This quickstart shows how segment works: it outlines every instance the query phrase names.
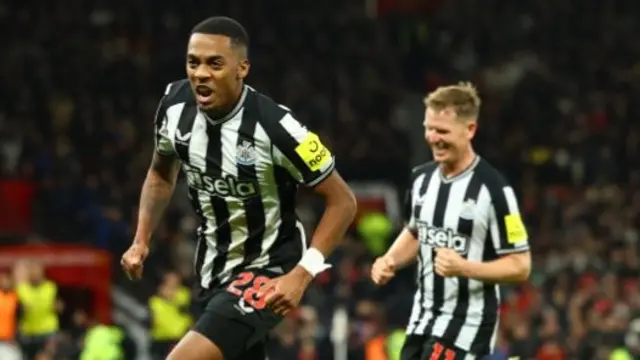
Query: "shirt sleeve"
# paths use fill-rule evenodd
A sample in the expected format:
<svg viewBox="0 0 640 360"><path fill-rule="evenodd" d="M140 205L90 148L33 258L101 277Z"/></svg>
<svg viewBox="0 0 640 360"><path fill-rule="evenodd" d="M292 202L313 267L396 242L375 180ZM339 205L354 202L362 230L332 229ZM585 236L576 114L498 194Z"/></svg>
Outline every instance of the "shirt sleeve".
<svg viewBox="0 0 640 360"><path fill-rule="evenodd" d="M417 238L418 233L416 220L414 215L413 206L413 197L412 193L413 193L412 185L411 184L405 193L404 203L403 210L403 216L405 224L405 228L410 232Z"/></svg>
<svg viewBox="0 0 640 360"><path fill-rule="evenodd" d="M335 159L331 152L321 141L319 137L297 121L291 113L287 112L279 122L273 138L273 152L274 162L278 165L283 167L300 183L310 187L314 186L320 183L329 176L335 167Z"/></svg>
<svg viewBox="0 0 640 360"><path fill-rule="evenodd" d="M171 84L169 84L166 89L164 95L160 101L156 110L155 117L154 115L155 151L159 154L165 156L171 156L175 154L175 151L171 140L168 133L165 100L171 88Z"/></svg>
<svg viewBox="0 0 640 360"><path fill-rule="evenodd" d="M498 255L529 251L528 233L522 219L514 190L511 186L505 186L491 194L492 206L490 214L490 232L494 247Z"/></svg>

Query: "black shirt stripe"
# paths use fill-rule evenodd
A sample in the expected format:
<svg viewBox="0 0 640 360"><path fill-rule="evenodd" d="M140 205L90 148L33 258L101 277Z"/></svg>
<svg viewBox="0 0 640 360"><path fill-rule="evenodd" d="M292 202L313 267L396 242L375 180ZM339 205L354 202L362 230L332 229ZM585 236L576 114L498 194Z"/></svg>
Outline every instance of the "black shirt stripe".
<svg viewBox="0 0 640 360"><path fill-rule="evenodd" d="M197 245L195 253L195 262L194 266L196 273L197 282L199 285L202 276L200 270L203 266L207 249L207 243L203 234L207 229L207 224L205 221L196 234L197 240ZM196 108L191 106L184 106L181 112L177 128L180 134L184 134L191 133L194 125L197 112ZM188 195L195 212L200 217L204 217L203 211L203 206L199 199L199 192L190 186L188 190ZM176 138L175 145L176 152L180 160L184 163L189 163L189 142L183 142Z"/></svg>
<svg viewBox="0 0 640 360"><path fill-rule="evenodd" d="M300 257L304 250L302 240L302 235L296 226L298 219L295 211L296 205L296 196L297 184L295 180L284 167L274 166L274 176L278 185L279 206L281 223L278 229L278 235L274 243L268 252L270 261L270 266L283 266L283 271L288 272L296 265L289 262L285 259Z"/></svg>
<svg viewBox="0 0 640 360"><path fill-rule="evenodd" d="M265 211L261 196L259 195L243 200L243 204L246 216L247 225L249 236L244 245L244 259L240 269L258 258L261 252L261 246L265 232ZM258 122L258 110L255 98L251 96L246 99L244 106L244 112L238 132L237 145L238 149L245 147L254 148L255 144L255 134ZM254 163L244 163L237 162L238 180L257 182L258 178L256 168ZM236 158L240 158L241 154L236 154Z"/></svg>
<svg viewBox="0 0 640 360"><path fill-rule="evenodd" d="M453 311L453 316L447 328L444 333L443 338L454 343L464 324L469 306L469 279L465 277L458 277L458 293L456 305ZM466 189L463 202L466 202L470 200L477 201L482 187L482 182L477 172L473 172ZM469 219L461 216L458 221L457 233L471 238L473 233L474 223L474 218Z"/></svg>
<svg viewBox="0 0 640 360"><path fill-rule="evenodd" d="M496 284L488 283L484 283L483 288L483 299L484 305L481 322L478 329L478 333L475 337L471 345L470 349L474 354L485 355L491 353L491 338L498 319L499 300L496 295ZM485 246L483 254L483 258L495 258L496 255L495 250L492 245L492 236L490 230L487 234L487 243Z"/></svg>
<svg viewBox="0 0 640 360"><path fill-rule="evenodd" d="M414 326L421 321L421 319L424 315L427 309L424 306L424 300L426 297L424 285L425 278L425 274L424 270L418 267L418 291L419 295L417 300L420 304L419 313L415 320L416 324L409 324L409 326ZM417 192L418 198L424 195L426 192L432 176L434 176L433 171L436 168L434 167L430 169L424 169L426 171L421 185ZM420 213L422 210L423 203L421 202L415 204L413 215L415 219L419 218ZM422 252L418 249L418 258L421 264L425 264L425 260L422 256Z"/></svg>
<svg viewBox="0 0 640 360"><path fill-rule="evenodd" d="M215 241L217 254L213 262L212 271L212 282L208 288L218 285L218 274L223 271L227 260L228 251L232 240L229 219L230 215L227 203L224 199L217 196L211 196L210 198L215 218L216 224ZM207 150L207 174L214 178L222 178L224 174L222 172L222 158L223 160L221 141L221 131L223 124L218 124L214 125L208 122L206 124L206 132L208 137Z"/></svg>
<svg viewBox="0 0 640 360"><path fill-rule="evenodd" d="M437 274L435 270L435 261L433 261L433 302L431 310L433 317L430 319L425 331L425 334L431 334L437 318L441 315L444 302L445 292L445 278ZM432 222L432 226L438 228L443 228L445 215L451 189L451 183L447 183L441 182L438 191ZM432 259L435 260L436 256L436 250L432 248Z"/></svg>

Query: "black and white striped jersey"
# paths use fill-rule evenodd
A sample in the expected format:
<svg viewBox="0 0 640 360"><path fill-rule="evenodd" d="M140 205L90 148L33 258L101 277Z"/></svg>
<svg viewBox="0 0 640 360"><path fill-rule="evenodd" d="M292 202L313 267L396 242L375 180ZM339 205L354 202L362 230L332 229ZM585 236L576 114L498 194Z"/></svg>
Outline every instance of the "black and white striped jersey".
<svg viewBox="0 0 640 360"><path fill-rule="evenodd" d="M187 180L189 197L201 221L197 234L198 243L195 258L195 271L202 287L207 288L226 282L239 271L252 268L264 268L279 272L286 272L296 265L307 246L302 226L295 213L295 198L298 185L314 186L323 181L334 169L334 158L317 136L299 123L289 109L245 85L240 99L232 111L222 119L212 119L199 109L187 80L182 80L168 85L157 111L155 122L156 150L160 155L178 157Z"/></svg>
<svg viewBox="0 0 640 360"><path fill-rule="evenodd" d="M471 166L459 175L448 178L444 177L435 161L417 167L413 170L411 187L407 197L407 227L420 242L419 254L417 290L407 330L407 334L433 336L441 339L443 343L480 355L491 353L494 346L498 322L500 297L498 285L461 277L445 278L436 274L434 270L435 249L443 247L451 248L469 260L478 262L489 261L506 254L529 250L528 235L521 219L515 193L499 172L477 155Z"/></svg>

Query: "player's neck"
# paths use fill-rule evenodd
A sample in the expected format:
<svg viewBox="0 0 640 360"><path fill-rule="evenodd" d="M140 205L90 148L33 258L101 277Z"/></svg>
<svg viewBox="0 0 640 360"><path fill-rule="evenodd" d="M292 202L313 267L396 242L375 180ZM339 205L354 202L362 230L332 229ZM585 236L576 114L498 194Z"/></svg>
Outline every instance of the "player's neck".
<svg viewBox="0 0 640 360"><path fill-rule="evenodd" d="M457 161L450 163L441 163L440 168L441 174L446 178L453 178L459 175L464 172L468 169L475 163L476 159L476 154L470 146L461 156Z"/></svg>
<svg viewBox="0 0 640 360"><path fill-rule="evenodd" d="M228 115L235 110L239 102L241 101L244 90L244 85L242 82L235 92L233 97L234 101L231 103L221 107L213 109L209 109L205 111L206 114L211 120L216 121L223 119Z"/></svg>

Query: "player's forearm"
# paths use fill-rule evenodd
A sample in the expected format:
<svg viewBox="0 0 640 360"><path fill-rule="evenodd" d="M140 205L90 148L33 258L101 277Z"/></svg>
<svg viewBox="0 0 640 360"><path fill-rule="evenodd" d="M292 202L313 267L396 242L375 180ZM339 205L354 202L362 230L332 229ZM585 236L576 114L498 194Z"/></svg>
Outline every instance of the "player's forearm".
<svg viewBox="0 0 640 360"><path fill-rule="evenodd" d="M135 237L135 241L141 241L148 245L149 241L171 199L173 192L174 192L178 169L175 163L166 164L167 160L158 159L156 154L153 163L146 176L142 189L139 207L138 224Z"/></svg>
<svg viewBox="0 0 640 360"><path fill-rule="evenodd" d="M462 270L463 276L473 279L486 282L505 283L514 283L528 280L531 270L531 260L529 251L505 256L493 261L485 262L478 262L466 261Z"/></svg>
<svg viewBox="0 0 640 360"><path fill-rule="evenodd" d="M342 240L357 211L357 203L354 194L338 173L335 171L313 189L325 198L326 204L325 210L313 236L310 246L303 255L298 265L294 270L303 275L304 281L308 284L312 278L329 267L326 263L326 259L334 250Z"/></svg>
<svg viewBox="0 0 640 360"><path fill-rule="evenodd" d="M355 216L357 208L357 204L354 195L350 192L342 198L334 197L327 198L326 208L313 236L311 243L311 247L315 248L321 252L326 258L331 254L344 237L345 233L352 222Z"/></svg>
<svg viewBox="0 0 640 360"><path fill-rule="evenodd" d="M415 261L419 247L419 244L417 240L409 230L405 228L394 242L385 255L391 258L398 269L402 268Z"/></svg>

